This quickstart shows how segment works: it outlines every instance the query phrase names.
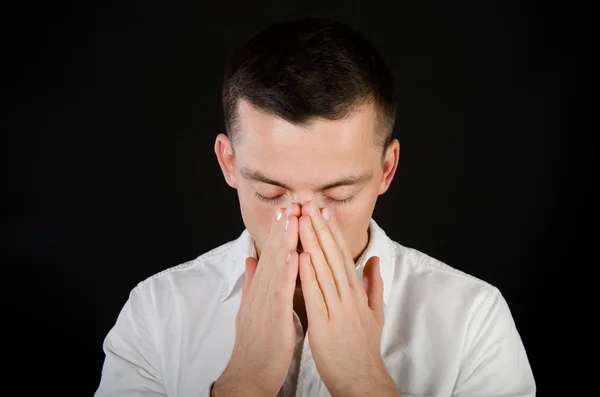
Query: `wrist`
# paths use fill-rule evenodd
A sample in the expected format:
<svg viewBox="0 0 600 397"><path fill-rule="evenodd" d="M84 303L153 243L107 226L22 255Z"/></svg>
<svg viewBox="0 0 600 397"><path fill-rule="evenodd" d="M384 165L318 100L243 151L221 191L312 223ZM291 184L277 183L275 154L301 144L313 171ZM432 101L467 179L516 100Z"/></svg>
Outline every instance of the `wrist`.
<svg viewBox="0 0 600 397"><path fill-rule="evenodd" d="M332 393L332 397L363 397L367 396L388 397L402 397L397 385L387 372L379 374L377 374L361 381L356 381L352 382L352 386Z"/></svg>
<svg viewBox="0 0 600 397"><path fill-rule="evenodd" d="M379 380L375 383L375 387L377 391L376 395L383 397L401 397L401 394L397 386L394 381L386 370L384 370L379 378L376 379Z"/></svg>
<svg viewBox="0 0 600 397"><path fill-rule="evenodd" d="M259 389L256 385L251 382L246 382L241 378L232 376L228 376L228 374L224 373L213 384L210 391L210 397L260 397L269 396L269 394Z"/></svg>

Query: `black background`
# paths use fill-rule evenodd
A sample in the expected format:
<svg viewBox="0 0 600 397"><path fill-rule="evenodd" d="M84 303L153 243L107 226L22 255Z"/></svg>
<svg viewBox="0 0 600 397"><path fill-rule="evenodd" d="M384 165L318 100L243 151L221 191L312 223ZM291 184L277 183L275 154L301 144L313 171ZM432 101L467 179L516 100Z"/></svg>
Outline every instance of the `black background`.
<svg viewBox="0 0 600 397"><path fill-rule="evenodd" d="M577 101L589 81L582 76L587 64L580 55L591 50L591 10L529 2L488 4L475 7L453 2L435 4L430 2L328 1L229 2L25 3L4 10L4 55L9 91L2 146L5 165L3 217L4 237L6 344L13 352L8 371L26 395L92 395L99 382L103 359L102 342L135 285L153 273L192 259L240 234L243 229L236 192L223 181L213 150L215 136L224 130L220 98L223 73L228 52L265 26L285 18L309 15L331 16L362 31L380 48L395 77L399 102L395 135L401 142L400 166L390 190L380 198L373 217L393 239L497 286L507 299L528 354L540 395L572 395L584 381L572 379L580 349L584 349L581 281L594 264L583 252L592 246L593 200L592 170L597 149L582 118L591 111L591 102Z"/></svg>

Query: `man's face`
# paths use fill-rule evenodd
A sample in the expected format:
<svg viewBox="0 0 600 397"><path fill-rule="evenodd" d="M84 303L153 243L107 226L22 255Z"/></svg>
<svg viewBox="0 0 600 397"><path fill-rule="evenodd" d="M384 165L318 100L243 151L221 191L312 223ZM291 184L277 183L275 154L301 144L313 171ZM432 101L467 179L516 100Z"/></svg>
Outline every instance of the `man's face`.
<svg viewBox="0 0 600 397"><path fill-rule="evenodd" d="M375 112L371 106L338 121L315 120L311 126L305 129L273 116L261 112L242 99L238 102L240 142L235 146L235 159L231 154L230 142L224 134L219 135L215 148L216 153L228 183L237 190L244 224L255 241L258 252L262 252L275 212L279 208L285 208L293 202L302 205L311 200L316 201L320 207L327 206L336 218L347 245L355 259L362 253L368 241L368 228L378 195L386 191L393 177L398 160L399 146L397 139L391 143L383 168L381 164L381 148L374 144L374 122Z"/></svg>

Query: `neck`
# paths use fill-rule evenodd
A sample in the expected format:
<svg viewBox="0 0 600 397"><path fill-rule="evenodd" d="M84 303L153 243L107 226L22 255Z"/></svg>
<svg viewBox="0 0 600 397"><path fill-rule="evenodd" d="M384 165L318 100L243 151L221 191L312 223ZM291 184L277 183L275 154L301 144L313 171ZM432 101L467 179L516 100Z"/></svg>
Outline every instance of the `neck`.
<svg viewBox="0 0 600 397"><path fill-rule="evenodd" d="M368 228L366 233L364 235L362 242L363 243L358 246L361 247L357 253L354 255L353 253L353 259L355 266L356 266L359 259L366 249L370 241L370 228Z"/></svg>

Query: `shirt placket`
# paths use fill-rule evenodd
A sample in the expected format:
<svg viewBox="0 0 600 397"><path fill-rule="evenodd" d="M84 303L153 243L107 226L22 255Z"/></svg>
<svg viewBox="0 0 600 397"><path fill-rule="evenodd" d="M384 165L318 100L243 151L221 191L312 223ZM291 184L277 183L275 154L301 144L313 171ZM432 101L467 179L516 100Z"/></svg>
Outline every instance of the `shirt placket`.
<svg viewBox="0 0 600 397"><path fill-rule="evenodd" d="M296 313L294 311L294 321L296 325L296 345L294 355L287 378L277 397L329 397L329 394L323 394L323 390L326 390L320 378L314 362L307 337L305 338L301 323Z"/></svg>
<svg viewBox="0 0 600 397"><path fill-rule="evenodd" d="M300 364L299 374L297 388L295 397L324 397L323 393L324 387L317 371L307 337L304 339L301 359Z"/></svg>
<svg viewBox="0 0 600 397"><path fill-rule="evenodd" d="M280 391L276 397L295 397L295 393L297 385L298 374L300 363L300 358L302 357L303 341L303 332L300 320L296 313L293 312L294 321L296 329L296 339L293 356L289 367L288 374Z"/></svg>

